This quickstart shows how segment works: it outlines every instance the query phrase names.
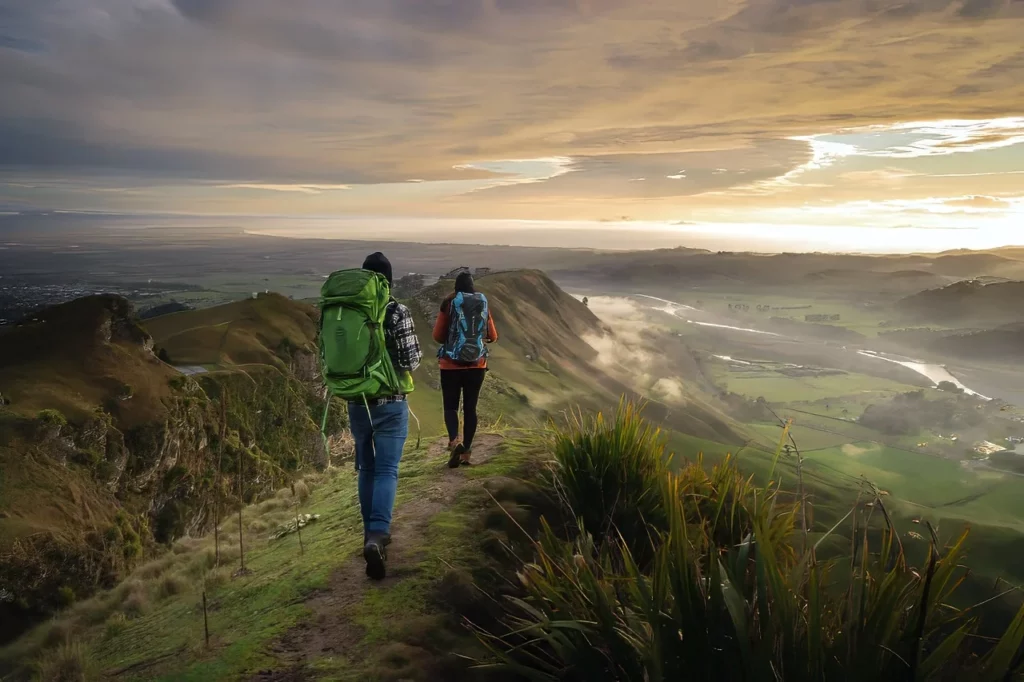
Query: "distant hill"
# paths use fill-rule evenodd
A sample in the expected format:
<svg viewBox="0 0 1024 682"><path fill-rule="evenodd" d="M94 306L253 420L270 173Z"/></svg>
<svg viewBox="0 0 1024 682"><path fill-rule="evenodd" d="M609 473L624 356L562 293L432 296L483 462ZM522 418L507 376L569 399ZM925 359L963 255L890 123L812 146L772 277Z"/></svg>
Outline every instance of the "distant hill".
<svg viewBox="0 0 1024 682"><path fill-rule="evenodd" d="M163 409L162 401L171 394L166 383L178 373L158 360L152 351L153 340L134 318L134 311L128 302L117 296L91 296L40 311L0 334L0 391L10 402L9 410L24 416L34 416L40 409L55 408L73 421L89 418L98 407L110 406L120 421L130 425L151 419Z"/></svg>
<svg viewBox="0 0 1024 682"><path fill-rule="evenodd" d="M848 269L832 269L808 273L803 279L806 283L816 287L855 289L869 285L880 294L903 294L919 291L924 288L944 286L949 280L933 272L911 269L905 270L885 271Z"/></svg>
<svg viewBox="0 0 1024 682"><path fill-rule="evenodd" d="M755 286L782 289L813 284L815 291L833 291L837 293L866 293L885 296L903 296L923 288L938 287L957 279L988 276L1024 279L1024 262L999 253L971 252L935 256L923 255L875 256L852 254L808 253L759 254L732 252L707 253L684 250L656 250L643 252L595 254L582 261L573 261L555 273L559 281L599 282L648 291L681 286L715 290Z"/></svg>
<svg viewBox="0 0 1024 682"><path fill-rule="evenodd" d="M1004 324L1024 320L1024 282L1017 281L989 283L977 280L965 280L942 288L927 290L900 300L897 304L897 310L918 319L963 326L975 324Z"/></svg>
<svg viewBox="0 0 1024 682"><path fill-rule="evenodd" d="M293 301L274 292L219 306L157 317L146 321L145 328L153 337L156 348L165 350L170 362L175 365L217 366L255 364L280 365L283 351L299 348L314 354L316 348L317 320L318 313L312 305Z"/></svg>
<svg viewBox="0 0 1024 682"><path fill-rule="evenodd" d="M533 406L551 412L578 407L606 408L616 403L621 396L642 397L620 377L622 372L637 374L660 371L648 366L625 367L617 374L599 362L598 352L587 340L617 346L629 355L630 345L621 341L582 303L564 291L545 273L533 269L492 274L477 279L477 288L488 296L501 340L491 348L491 373L495 379L509 382L527 397ZM729 418L705 401L705 395L680 395L683 404L670 405L648 398L646 413L651 419L686 434L728 443L742 442ZM443 280L421 292L415 299L423 317L432 325L444 297L452 291L453 282ZM677 367L692 358L672 358L672 364ZM637 347L637 357L645 357Z"/></svg>
<svg viewBox="0 0 1024 682"><path fill-rule="evenodd" d="M170 301L170 302L154 306L140 311L139 318L144 320L169 314L193 310L193 306L181 303L177 301Z"/></svg>
<svg viewBox="0 0 1024 682"><path fill-rule="evenodd" d="M1024 322L989 330L964 334L949 335L931 342L930 347L937 352L966 359L1020 362L1024 361Z"/></svg>

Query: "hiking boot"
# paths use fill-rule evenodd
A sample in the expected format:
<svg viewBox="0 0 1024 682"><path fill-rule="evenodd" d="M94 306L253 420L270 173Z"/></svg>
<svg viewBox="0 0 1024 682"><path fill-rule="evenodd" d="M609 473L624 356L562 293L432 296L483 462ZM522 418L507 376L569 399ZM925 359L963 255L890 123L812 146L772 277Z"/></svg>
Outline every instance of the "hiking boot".
<svg viewBox="0 0 1024 682"><path fill-rule="evenodd" d="M448 462L448 468L454 469L459 467L462 459L466 452L465 446L461 443L459 443L452 448L451 455Z"/></svg>
<svg viewBox="0 0 1024 682"><path fill-rule="evenodd" d="M385 534L379 534L378 538L381 544L385 547L389 546L391 544L392 540L390 533ZM369 534L364 531L364 546L369 540Z"/></svg>
<svg viewBox="0 0 1024 682"><path fill-rule="evenodd" d="M459 462L460 466L471 466L471 459L472 451L468 449L464 449Z"/></svg>
<svg viewBox="0 0 1024 682"><path fill-rule="evenodd" d="M383 534L371 534L364 546L363 555L366 562L366 575L373 580L383 580L386 576L386 552Z"/></svg>

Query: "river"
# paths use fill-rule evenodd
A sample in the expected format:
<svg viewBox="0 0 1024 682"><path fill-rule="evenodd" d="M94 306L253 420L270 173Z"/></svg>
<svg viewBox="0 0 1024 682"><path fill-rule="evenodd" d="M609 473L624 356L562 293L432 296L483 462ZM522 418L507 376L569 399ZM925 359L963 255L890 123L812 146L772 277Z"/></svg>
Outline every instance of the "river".
<svg viewBox="0 0 1024 682"><path fill-rule="evenodd" d="M936 386L942 382L950 382L968 394L986 400L992 399L971 389L950 373L946 367L942 365L929 363L914 359L895 356L874 351L856 349L859 355L903 366L927 378ZM801 340L768 331L690 319L690 314L680 314L686 311L700 314L697 309L677 302L646 295L636 294L638 298L648 299L662 304L651 308L672 315L689 323L702 326L790 339L797 342ZM843 350L854 352L844 346Z"/></svg>

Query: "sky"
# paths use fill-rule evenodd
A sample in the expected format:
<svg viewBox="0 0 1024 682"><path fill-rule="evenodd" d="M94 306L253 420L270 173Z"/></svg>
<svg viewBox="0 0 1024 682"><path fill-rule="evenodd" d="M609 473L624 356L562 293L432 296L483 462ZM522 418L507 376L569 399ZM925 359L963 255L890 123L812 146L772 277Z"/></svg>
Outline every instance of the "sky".
<svg viewBox="0 0 1024 682"><path fill-rule="evenodd" d="M0 0L0 212L46 210L274 218L266 233L305 236L491 240L547 243L554 237L582 246L607 242L639 248L667 243L875 251L985 248L1024 241L1024 0L288 0Z"/></svg>

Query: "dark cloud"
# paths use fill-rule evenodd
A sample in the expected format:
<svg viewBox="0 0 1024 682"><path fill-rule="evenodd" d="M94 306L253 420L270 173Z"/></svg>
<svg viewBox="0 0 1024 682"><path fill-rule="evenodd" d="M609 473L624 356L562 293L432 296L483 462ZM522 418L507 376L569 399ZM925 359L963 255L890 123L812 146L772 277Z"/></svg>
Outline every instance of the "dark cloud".
<svg viewBox="0 0 1024 682"><path fill-rule="evenodd" d="M731 149L664 154L612 154L574 158L569 172L540 183L509 184L473 193L467 199L484 201L548 197L589 197L625 196L635 198L684 197L774 178L809 159L807 146L800 142L784 140L760 142Z"/></svg>
<svg viewBox="0 0 1024 682"><path fill-rule="evenodd" d="M37 168L78 177L117 171L179 180L347 184L489 178L491 173L455 169L475 162L557 156L573 157L576 171L539 184L506 186L474 193L471 199L536 196L680 197L786 172L806 156L806 147L784 139L852 125L938 117L1016 115L1024 98L1024 65L1019 48L1023 4L987 0L642 0L32 0L0 0L0 162L9 170ZM719 149L720 161L695 156ZM999 19L964 23L972 17Z"/></svg>
<svg viewBox="0 0 1024 682"><path fill-rule="evenodd" d="M1008 0L966 0L957 12L959 16L967 18L982 18L994 15L1004 8L1008 5Z"/></svg>

